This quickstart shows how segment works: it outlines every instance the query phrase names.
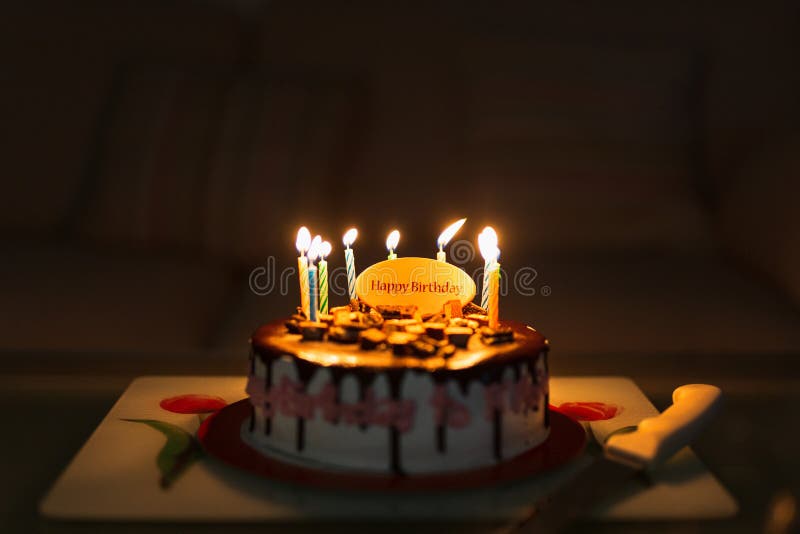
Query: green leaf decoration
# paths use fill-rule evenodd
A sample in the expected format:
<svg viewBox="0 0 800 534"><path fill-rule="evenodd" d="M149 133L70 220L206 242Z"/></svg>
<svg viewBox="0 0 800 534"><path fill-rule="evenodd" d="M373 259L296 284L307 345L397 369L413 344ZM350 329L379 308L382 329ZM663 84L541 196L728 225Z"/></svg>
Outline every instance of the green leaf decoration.
<svg viewBox="0 0 800 534"><path fill-rule="evenodd" d="M157 456L156 462L161 474L160 485L163 489L168 489L185 470L189 466L197 460L202 457L202 448L194 437L187 431L173 424L151 419L121 419L124 421L142 423L162 433L166 438L166 442Z"/></svg>

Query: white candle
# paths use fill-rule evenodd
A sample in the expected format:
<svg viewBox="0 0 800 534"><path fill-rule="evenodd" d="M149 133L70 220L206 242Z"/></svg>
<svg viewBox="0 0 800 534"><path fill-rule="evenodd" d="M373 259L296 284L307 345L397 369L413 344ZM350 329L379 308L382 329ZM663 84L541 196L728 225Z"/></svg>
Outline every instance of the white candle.
<svg viewBox="0 0 800 534"><path fill-rule="evenodd" d="M493 228L486 226L478 237L479 248L485 261L484 270L484 275L482 289L481 307L489 312L491 297L490 295L492 282L492 275L496 274L499 282L499 266L497 259L499 254L497 234Z"/></svg>
<svg viewBox="0 0 800 534"><path fill-rule="evenodd" d="M386 242L386 246L389 251L388 259L393 260L397 258L397 256L394 250L397 246L400 238L400 234L398 230L392 230L388 236Z"/></svg>
<svg viewBox="0 0 800 534"><path fill-rule="evenodd" d="M355 272L354 255L351 246L357 238L358 232L356 228L351 228L343 235L343 242L345 246L345 252L346 268L348 283L348 294L351 302L357 299L355 288L355 282L356 276Z"/></svg>
<svg viewBox="0 0 800 534"><path fill-rule="evenodd" d="M321 241L320 236L315 236L311 243L307 253L309 261L308 273L309 291L309 321L317 321L319 312L317 270L315 263L320 253Z"/></svg>
<svg viewBox="0 0 800 534"><path fill-rule="evenodd" d="M306 255L311 243L311 238L309 230L303 226L298 230L296 242L296 247L300 255L298 258L298 274L300 290L301 303L301 307L306 317L309 318L309 290L308 261Z"/></svg>
<svg viewBox="0 0 800 534"><path fill-rule="evenodd" d="M462 218L448 226L440 235L437 241L439 249L436 258L439 261L446 262L446 255L443 249L447 244L463 225L467 218Z"/></svg>
<svg viewBox="0 0 800 534"><path fill-rule="evenodd" d="M326 257L331 253L332 247L330 243L325 241L320 244L319 279L319 310L321 314L327 314L329 309L328 298L328 273Z"/></svg>

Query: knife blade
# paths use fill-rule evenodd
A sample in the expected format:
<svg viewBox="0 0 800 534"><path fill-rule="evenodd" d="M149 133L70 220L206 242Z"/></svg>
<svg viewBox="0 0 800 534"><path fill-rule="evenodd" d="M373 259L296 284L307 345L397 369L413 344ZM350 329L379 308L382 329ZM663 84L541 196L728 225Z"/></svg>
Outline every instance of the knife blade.
<svg viewBox="0 0 800 534"><path fill-rule="evenodd" d="M631 479L646 473L674 455L677 451L690 444L720 409L722 397L721 390L715 386L703 384L688 384L673 391L673 404L660 415L642 420L634 431L610 436L602 448L602 453L584 470L553 494L536 503L532 513L505 531L521 534L531 532L559 532L590 509L594 503L612 494Z"/></svg>

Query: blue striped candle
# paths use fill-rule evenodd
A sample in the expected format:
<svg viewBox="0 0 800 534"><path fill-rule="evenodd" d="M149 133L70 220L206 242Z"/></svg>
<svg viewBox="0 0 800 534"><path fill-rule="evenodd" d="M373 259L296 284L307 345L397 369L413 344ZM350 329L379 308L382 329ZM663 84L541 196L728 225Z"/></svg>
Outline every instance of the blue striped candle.
<svg viewBox="0 0 800 534"><path fill-rule="evenodd" d="M319 296L317 278L317 268L312 261L308 268L309 290L309 321L317 321L319 312Z"/></svg>
<svg viewBox="0 0 800 534"><path fill-rule="evenodd" d="M482 289L481 302L481 306L484 310L488 310L489 302L489 289L491 273L494 260L485 260L484 271Z"/></svg>
<svg viewBox="0 0 800 534"><path fill-rule="evenodd" d="M490 306L491 294L490 288L492 280L491 276L494 270L500 269L497 261L499 254L497 234L492 227L487 225L478 237L479 248L485 261L484 270L481 299L481 306L484 310L488 310Z"/></svg>

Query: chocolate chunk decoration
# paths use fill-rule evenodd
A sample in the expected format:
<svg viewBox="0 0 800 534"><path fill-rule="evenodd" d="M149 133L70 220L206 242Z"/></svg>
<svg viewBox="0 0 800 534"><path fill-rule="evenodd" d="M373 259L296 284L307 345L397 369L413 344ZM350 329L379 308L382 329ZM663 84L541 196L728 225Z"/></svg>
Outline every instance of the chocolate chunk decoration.
<svg viewBox="0 0 800 534"><path fill-rule="evenodd" d="M324 337L328 329L328 325L326 323L309 321L304 321L298 324L304 341L321 341Z"/></svg>
<svg viewBox="0 0 800 534"><path fill-rule="evenodd" d="M489 319L487 314L469 314L464 316L468 321L472 321L480 326L488 326Z"/></svg>
<svg viewBox="0 0 800 534"><path fill-rule="evenodd" d="M495 329L487 327L482 327L480 330L481 340L488 345L492 345L512 342L514 339L514 334L511 328L501 326Z"/></svg>
<svg viewBox="0 0 800 534"><path fill-rule="evenodd" d="M437 340L441 340L445 339L445 333L444 333L446 326L444 323L426 323L422 326L424 326L425 334L430 337Z"/></svg>
<svg viewBox="0 0 800 534"><path fill-rule="evenodd" d="M300 322L293 318L286 321L285 325L288 331L293 334L301 334L300 326Z"/></svg>
<svg viewBox="0 0 800 534"><path fill-rule="evenodd" d="M387 338L386 334L377 329L373 328L365 330L360 333L361 348L364 350L375 350L384 344Z"/></svg>
<svg viewBox="0 0 800 534"><path fill-rule="evenodd" d="M462 311L462 315L466 317L467 316L473 314L487 315L487 311L478 305L472 302L469 302L463 306Z"/></svg>
<svg viewBox="0 0 800 534"><path fill-rule="evenodd" d="M450 342L457 347L462 348L466 348L469 338L474 334L474 330L468 327L452 326L445 329L445 334Z"/></svg>
<svg viewBox="0 0 800 534"><path fill-rule="evenodd" d="M376 307L377 312L385 319L409 319L413 318L417 311L417 305L409 305L405 306L401 305L382 305Z"/></svg>
<svg viewBox="0 0 800 534"><path fill-rule="evenodd" d="M457 349L455 345L449 343L442 346L439 350L438 355L443 358L447 359L453 356Z"/></svg>
<svg viewBox="0 0 800 534"><path fill-rule="evenodd" d="M413 353L411 343L416 340L418 336L402 332L392 332L387 338L387 342L392 348L394 355L409 355Z"/></svg>
<svg viewBox="0 0 800 534"><path fill-rule="evenodd" d="M418 339L410 343L412 354L419 357L429 357L435 355L438 349L437 346L422 339Z"/></svg>
<svg viewBox="0 0 800 534"><path fill-rule="evenodd" d="M422 335L426 333L426 331L421 324L417 323L406 325L405 332L416 335Z"/></svg>
<svg viewBox="0 0 800 534"><path fill-rule="evenodd" d="M359 341L361 331L364 329L357 325L348 325L346 326L334 326L329 329L328 336L329 340L341 343L355 343Z"/></svg>

